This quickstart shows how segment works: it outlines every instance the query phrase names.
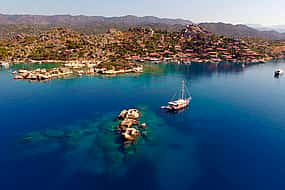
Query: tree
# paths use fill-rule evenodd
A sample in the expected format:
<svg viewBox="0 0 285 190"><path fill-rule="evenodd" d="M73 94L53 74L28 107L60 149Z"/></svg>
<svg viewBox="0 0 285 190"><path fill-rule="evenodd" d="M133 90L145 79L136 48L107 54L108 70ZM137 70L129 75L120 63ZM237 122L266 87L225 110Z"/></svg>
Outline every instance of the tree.
<svg viewBox="0 0 285 190"><path fill-rule="evenodd" d="M4 48L0 48L0 59L2 60L8 57L9 53L8 49Z"/></svg>

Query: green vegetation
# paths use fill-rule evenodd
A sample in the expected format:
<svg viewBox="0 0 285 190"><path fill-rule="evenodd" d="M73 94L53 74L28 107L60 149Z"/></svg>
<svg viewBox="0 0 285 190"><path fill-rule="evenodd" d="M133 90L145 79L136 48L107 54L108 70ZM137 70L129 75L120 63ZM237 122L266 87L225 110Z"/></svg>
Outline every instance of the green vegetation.
<svg viewBox="0 0 285 190"><path fill-rule="evenodd" d="M130 63L130 60L139 60L164 59L198 61L204 62L209 61L217 62L222 61L231 61L235 62L246 61L258 61L262 59L269 59L285 55L284 46L284 42L276 42L254 39L237 39L211 34L199 25L191 25L181 32L170 32L166 30L156 30L149 28L138 27L129 29L128 31L123 31L111 30L103 34L94 35L92 34L88 35L76 32L68 28L54 28L50 30L36 34L19 34L13 39L0 42L0 60L18 61L29 60L60 60L64 61L73 60L83 60L94 61L95 63L106 64L108 69L125 67Z"/></svg>
<svg viewBox="0 0 285 190"><path fill-rule="evenodd" d="M6 59L9 55L9 50L5 48L0 48L0 61L2 58L2 60Z"/></svg>

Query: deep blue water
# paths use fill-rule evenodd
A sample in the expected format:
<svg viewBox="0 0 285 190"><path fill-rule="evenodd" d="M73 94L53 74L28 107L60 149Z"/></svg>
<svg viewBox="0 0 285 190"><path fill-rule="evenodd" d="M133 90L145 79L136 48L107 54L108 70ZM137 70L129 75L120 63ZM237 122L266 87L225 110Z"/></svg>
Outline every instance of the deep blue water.
<svg viewBox="0 0 285 190"><path fill-rule="evenodd" d="M57 189L81 190L94 189L158 189L201 190L216 189L220 190L243 189L285 189L285 86L285 76L277 79L273 77L274 69L285 68L285 62L281 61L243 68L227 64L219 65L156 65L154 73L113 77L88 77L66 80L55 80L45 83L30 83L26 81L16 81L12 79L11 70L0 70L0 189L44 190ZM127 153L120 150L113 134L106 130L118 112L123 109L137 107L145 110L150 130L151 138ZM185 80L191 91L193 99L189 108L180 114L170 114L158 109L169 100L180 84L181 80ZM72 138L54 134L43 140L40 132L54 130L57 134L63 131L72 131ZM35 142L25 143L21 140L24 136L33 133Z"/></svg>

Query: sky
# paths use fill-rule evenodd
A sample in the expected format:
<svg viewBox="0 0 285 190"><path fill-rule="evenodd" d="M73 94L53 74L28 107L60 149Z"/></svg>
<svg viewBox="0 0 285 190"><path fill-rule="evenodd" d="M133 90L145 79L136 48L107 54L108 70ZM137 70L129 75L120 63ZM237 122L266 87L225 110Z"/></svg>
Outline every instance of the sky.
<svg viewBox="0 0 285 190"><path fill-rule="evenodd" d="M167 18L181 18L190 20L197 23L202 22L223 22L235 24L251 24L274 25L285 25L285 0L0 0L0 13L5 14L37 14L44 15L65 14L78 15L101 16L122 16L126 15L147 16L155 16Z"/></svg>

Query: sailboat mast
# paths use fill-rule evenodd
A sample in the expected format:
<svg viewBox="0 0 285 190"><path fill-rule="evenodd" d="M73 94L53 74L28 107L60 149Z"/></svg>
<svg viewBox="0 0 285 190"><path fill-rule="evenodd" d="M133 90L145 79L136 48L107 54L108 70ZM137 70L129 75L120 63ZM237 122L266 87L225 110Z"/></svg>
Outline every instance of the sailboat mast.
<svg viewBox="0 0 285 190"><path fill-rule="evenodd" d="M181 94L181 98L184 99L185 87L185 83L183 79L182 84L182 89Z"/></svg>

